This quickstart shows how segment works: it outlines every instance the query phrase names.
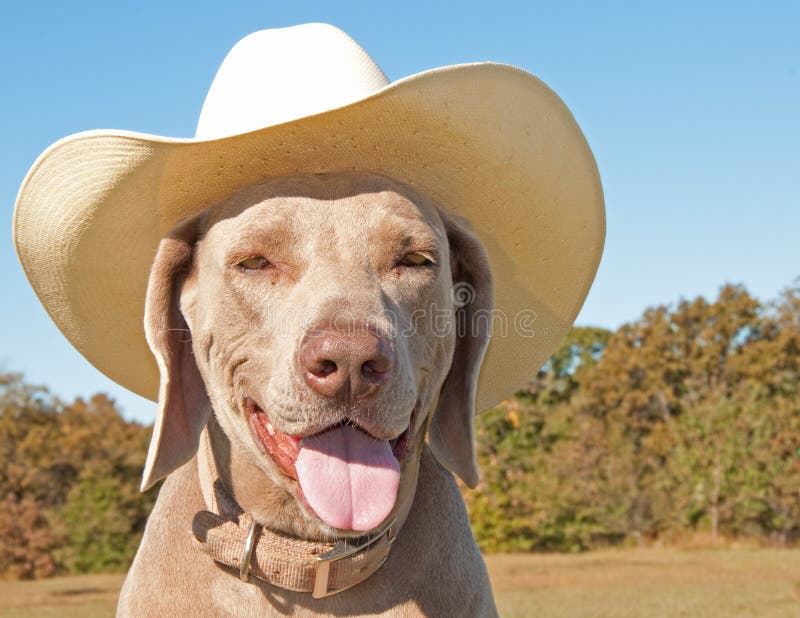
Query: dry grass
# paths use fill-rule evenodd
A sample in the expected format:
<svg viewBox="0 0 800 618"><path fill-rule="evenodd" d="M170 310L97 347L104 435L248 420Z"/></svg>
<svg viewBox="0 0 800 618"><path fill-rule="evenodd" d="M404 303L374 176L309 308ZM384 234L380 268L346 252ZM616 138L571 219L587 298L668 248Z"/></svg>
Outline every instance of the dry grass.
<svg viewBox="0 0 800 618"><path fill-rule="evenodd" d="M16 582L0 581L0 617L7 618L25 617L48 618L95 618L113 616L118 594L124 575L115 574L70 576L37 581Z"/></svg>
<svg viewBox="0 0 800 618"><path fill-rule="evenodd" d="M501 615L507 618L535 616L567 618L680 617L800 617L800 551L736 550L695 552L649 549L599 552L580 555L487 555L487 562ZM0 617L55 617L59 618L112 616L122 575L92 575L56 578L37 582L0 582Z"/></svg>
<svg viewBox="0 0 800 618"><path fill-rule="evenodd" d="M760 550L738 550L693 552L658 549L596 552L580 555L487 555L487 564L501 615L508 618L532 616L568 618L679 617L716 617L720 616L794 618L800 617L800 551Z"/></svg>

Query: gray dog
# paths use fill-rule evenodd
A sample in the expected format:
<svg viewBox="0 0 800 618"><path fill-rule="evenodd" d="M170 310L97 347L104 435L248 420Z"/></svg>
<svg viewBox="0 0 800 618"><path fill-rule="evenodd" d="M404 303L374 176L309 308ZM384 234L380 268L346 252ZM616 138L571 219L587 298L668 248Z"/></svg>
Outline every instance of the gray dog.
<svg viewBox="0 0 800 618"><path fill-rule="evenodd" d="M148 463L146 485L189 457L203 428L204 456L168 476L119 599L120 615L202 614L210 610L224 615L373 615L490 616L496 613L483 561L473 539L457 484L433 455L472 471L475 465L469 438L477 372L488 338L488 324L477 321L478 331L457 336L457 314L491 308L492 289L486 256L478 240L463 223L403 185L378 175L348 173L280 178L245 189L178 226L160 245L150 278L146 312L147 338L168 376L162 406L167 422L154 459ZM373 562L389 558L381 569L346 592L322 599L273 587L293 561L314 565L314 550L328 542L354 540L388 520L393 522L389 540ZM315 542L269 572L253 560L248 584L213 562L225 559L207 538L227 519L236 522L241 511L268 531ZM476 293L473 302L457 311L450 292L457 281L469 282ZM219 521L195 522L195 539L186 526L198 513L215 506L222 512ZM247 538L231 525L233 567ZM360 579L341 576L343 586ZM430 422L431 445L423 440Z"/></svg>
<svg viewBox="0 0 800 618"><path fill-rule="evenodd" d="M509 396L544 363L573 322L588 292L602 252L604 225L602 189L592 153L568 109L546 85L522 69L490 62L441 67L391 82L361 47L341 30L323 23L253 33L236 44L223 62L204 103L194 140L108 130L72 134L49 147L32 166L19 191L14 218L15 246L26 274L46 310L81 354L113 380L159 404L142 485L144 489L166 477L120 597L118 611L123 616L197 615L496 616L484 563L473 539L454 472L470 488L478 482L473 416Z"/></svg>

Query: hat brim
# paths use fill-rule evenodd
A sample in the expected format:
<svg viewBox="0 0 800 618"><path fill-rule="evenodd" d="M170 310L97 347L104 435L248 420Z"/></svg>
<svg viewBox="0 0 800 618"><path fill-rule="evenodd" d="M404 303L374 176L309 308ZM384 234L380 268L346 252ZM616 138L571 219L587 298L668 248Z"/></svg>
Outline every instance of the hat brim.
<svg viewBox="0 0 800 618"><path fill-rule="evenodd" d="M72 135L51 145L35 162L19 190L14 217L14 244L25 272L46 311L75 348L109 378L144 397L157 400L159 373L144 336L143 315L148 274L160 239L179 221L247 185L278 175L356 170L377 172L417 187L446 208L468 219L487 249L495 281L494 333L479 376L477 408L487 409L522 387L549 357L577 316L596 272L603 247L605 228L602 188L593 155L574 118L558 96L537 78L518 68L493 62L432 69L394 82L369 97L343 107L244 134L207 141L169 138L123 131L93 131Z"/></svg>

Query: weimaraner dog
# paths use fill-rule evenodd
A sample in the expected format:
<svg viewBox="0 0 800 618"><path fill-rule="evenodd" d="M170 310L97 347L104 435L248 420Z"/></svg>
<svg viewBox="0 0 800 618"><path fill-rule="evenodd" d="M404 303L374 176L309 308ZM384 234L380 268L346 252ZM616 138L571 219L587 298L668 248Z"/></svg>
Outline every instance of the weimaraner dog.
<svg viewBox="0 0 800 618"><path fill-rule="evenodd" d="M244 189L178 225L160 244L151 272L145 311L146 334L161 369L160 413L164 419L151 444L143 487L167 475L121 593L117 613L122 616L495 616L496 611L485 566L471 532L454 471L472 486L477 480L473 422L477 374L489 337L487 320L473 320L476 313L493 309L492 279L483 247L467 224L404 184L371 173L341 173L280 177ZM472 301L462 307L453 299L453 287L459 284L472 286Z"/></svg>

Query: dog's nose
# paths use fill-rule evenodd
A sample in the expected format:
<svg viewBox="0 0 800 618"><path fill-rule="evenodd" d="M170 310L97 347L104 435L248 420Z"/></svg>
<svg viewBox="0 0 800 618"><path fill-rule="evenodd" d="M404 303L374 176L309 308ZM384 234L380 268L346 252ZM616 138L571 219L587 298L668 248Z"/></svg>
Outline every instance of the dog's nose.
<svg viewBox="0 0 800 618"><path fill-rule="evenodd" d="M354 328L339 330L328 329L312 331L303 341L300 352L300 363L305 381L310 388L324 397L342 400L355 399L371 396L389 379L393 363L393 351L389 342L365 328Z"/></svg>

